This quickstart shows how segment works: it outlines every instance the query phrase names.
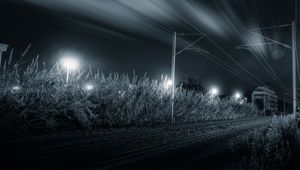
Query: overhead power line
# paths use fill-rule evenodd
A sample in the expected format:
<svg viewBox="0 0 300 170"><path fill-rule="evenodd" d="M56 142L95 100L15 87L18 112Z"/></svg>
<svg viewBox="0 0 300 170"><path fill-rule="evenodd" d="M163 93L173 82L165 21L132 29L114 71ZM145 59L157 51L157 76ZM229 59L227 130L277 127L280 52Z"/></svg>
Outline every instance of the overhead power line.
<svg viewBox="0 0 300 170"><path fill-rule="evenodd" d="M257 30L263 30L268 29L281 28L288 27L292 25L293 24L284 24L282 25L278 25L265 27L251 28L247 29L250 30L254 30L252 31Z"/></svg>

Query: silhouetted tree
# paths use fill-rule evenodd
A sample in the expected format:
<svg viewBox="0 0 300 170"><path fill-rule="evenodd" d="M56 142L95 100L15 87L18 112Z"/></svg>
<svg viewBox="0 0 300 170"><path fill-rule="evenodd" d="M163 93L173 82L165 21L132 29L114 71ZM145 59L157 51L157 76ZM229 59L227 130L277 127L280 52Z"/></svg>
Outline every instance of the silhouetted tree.
<svg viewBox="0 0 300 170"><path fill-rule="evenodd" d="M201 84L203 82L201 82L199 77L192 77L186 76L185 80L180 82L178 86L182 88L183 89L191 91L194 91L196 93L200 93L204 94L206 93L205 90Z"/></svg>

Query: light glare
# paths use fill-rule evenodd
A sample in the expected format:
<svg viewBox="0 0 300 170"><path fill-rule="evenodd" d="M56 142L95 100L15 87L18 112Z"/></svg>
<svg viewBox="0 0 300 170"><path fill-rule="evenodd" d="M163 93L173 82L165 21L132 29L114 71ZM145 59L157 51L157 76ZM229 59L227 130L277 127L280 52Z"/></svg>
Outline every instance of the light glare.
<svg viewBox="0 0 300 170"><path fill-rule="evenodd" d="M167 82L167 86L171 86L173 84L172 81L173 80L168 80Z"/></svg>
<svg viewBox="0 0 300 170"><path fill-rule="evenodd" d="M76 70L79 66L79 64L77 60L73 58L69 57L65 57L67 58L63 58L62 61L61 61L64 68L70 70Z"/></svg>
<svg viewBox="0 0 300 170"><path fill-rule="evenodd" d="M241 98L241 94L238 92L236 92L234 96L236 100L237 99L240 99Z"/></svg>
<svg viewBox="0 0 300 170"><path fill-rule="evenodd" d="M22 89L21 88L21 87L17 85L15 86L13 86L12 89L13 90L17 91Z"/></svg>
<svg viewBox="0 0 300 170"><path fill-rule="evenodd" d="M212 95L217 95L218 93L218 89L216 88L212 88L210 92L211 92Z"/></svg>
<svg viewBox="0 0 300 170"><path fill-rule="evenodd" d="M167 90L170 86L174 85L173 84L172 80L169 79L164 82L164 86Z"/></svg>
<svg viewBox="0 0 300 170"><path fill-rule="evenodd" d="M91 84L86 84L84 87L85 90L89 91L93 90L94 86Z"/></svg>

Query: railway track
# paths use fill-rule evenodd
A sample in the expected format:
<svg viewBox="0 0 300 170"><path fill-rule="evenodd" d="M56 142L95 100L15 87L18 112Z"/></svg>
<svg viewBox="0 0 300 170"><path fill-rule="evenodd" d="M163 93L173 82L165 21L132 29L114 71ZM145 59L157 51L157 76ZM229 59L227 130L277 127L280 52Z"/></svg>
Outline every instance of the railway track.
<svg viewBox="0 0 300 170"><path fill-rule="evenodd" d="M180 148L183 148L189 145L194 144L199 144L204 143L214 138L223 138L229 135L229 134L235 136L236 139L238 139L235 144L242 142L241 138L244 134L241 133L244 132L255 127L259 127L264 126L270 121L268 120L262 120L255 123L244 124L240 126L226 129L217 130L197 135L180 139L175 142L169 143L165 143L153 146L141 148L127 152L122 153L106 161L100 161L100 163L91 164L87 167L90 169L96 168L103 169L111 169L118 168L125 164L143 159L146 157L150 157L162 153ZM214 147L214 152L218 152L224 149L220 147ZM242 120L238 123L243 122Z"/></svg>
<svg viewBox="0 0 300 170"><path fill-rule="evenodd" d="M0 146L8 143L12 145L16 143L16 145L21 142L24 144L32 145L33 144L47 144L51 142L52 146L53 145L57 143L68 141L80 140L84 138L87 139L110 138L112 135L125 136L122 134L126 134L126 136L140 136L149 134L153 134L153 132L159 132L160 130L167 129L181 129L185 127L197 127L216 126L228 124L238 122L248 121L261 119L265 117L251 117L249 118L245 118L226 120L216 120L193 123L180 124L175 126L171 125L162 125L157 127L151 128L153 127L145 128L138 128L137 127L135 131L127 131L126 129L114 131L115 130L109 131L109 130L104 133L93 132L91 133L84 133L80 132L79 131L80 135L77 134L61 135L45 137L34 137L22 139L23 140L17 139L16 140L12 139L0 140Z"/></svg>
<svg viewBox="0 0 300 170"><path fill-rule="evenodd" d="M203 131L220 127L225 126L224 129L215 130L207 132L200 132L187 137L180 137L175 139L136 148L121 152L108 155L104 157L99 154L99 156L89 160L84 160L85 164L80 164L80 166L88 169L101 167L101 169L109 169L116 166L154 155L178 148L187 146L194 143L204 143L213 138L223 138L230 134L238 134L253 127L262 126L260 125L265 124L271 119L264 117L258 117L256 118L251 118L234 120L230 120L219 122L196 123L191 125L177 125L173 127L169 126L169 127L151 129L147 129L140 137L139 133L134 136L127 134L128 137L123 137L121 143L135 145L142 141L160 140L158 139L165 134L161 134L162 131L166 131L172 133L176 133L177 131L189 129L200 129ZM75 154L86 153L92 152L94 148L103 147L110 141L101 141L104 137L100 134L98 135L94 135L87 137L83 136L83 137L68 138L63 140L59 140L48 146L47 142L37 146L35 146L37 149L28 148L24 153L18 154L17 159L21 160L31 158L44 157L48 155L56 155L65 154L68 152ZM111 136L106 134L105 138L109 138ZM77 160L73 160L68 164L72 165L72 162Z"/></svg>
<svg viewBox="0 0 300 170"><path fill-rule="evenodd" d="M104 145L109 141L101 139L107 139L112 138L116 136L122 136L114 139L117 140L121 139L123 143L130 143L136 141L152 139L161 136L161 132L167 129L173 131L178 131L188 127L189 129L200 128L205 131L206 129L218 127L226 125L234 125L238 124L242 122L258 120L263 119L260 117L255 118L251 118L232 120L217 121L211 122L200 123L196 123L189 125L180 125L169 127L171 126L164 127L162 128L146 129L139 134L134 131L129 133L123 132L127 135L125 137L122 133L110 134L97 134L89 136L83 136L69 137L55 140L50 142L35 143L29 143L26 145L34 145L36 148L28 148L27 152L33 153L34 150L34 155L51 153L56 152L60 152L77 149L82 149L90 147L93 147L97 145ZM24 147L24 142L21 146ZM2 146L6 146L3 143ZM49 147L49 143L51 144Z"/></svg>
<svg viewBox="0 0 300 170"><path fill-rule="evenodd" d="M192 170L196 169L198 170L200 166L202 170L203 169L231 169L231 167L228 167L228 163L230 163L235 160L233 159L236 157L235 152L237 150L233 149L240 144L244 142L251 133L250 131L245 131L244 133L240 133L240 134L229 137L225 140L224 139L217 142L212 145L206 145L204 150L203 148L200 153L194 154L194 156L190 157L187 159L176 165L177 166L170 169L175 170L187 169ZM262 125L257 127L258 132L259 131L264 131L269 126L265 125Z"/></svg>

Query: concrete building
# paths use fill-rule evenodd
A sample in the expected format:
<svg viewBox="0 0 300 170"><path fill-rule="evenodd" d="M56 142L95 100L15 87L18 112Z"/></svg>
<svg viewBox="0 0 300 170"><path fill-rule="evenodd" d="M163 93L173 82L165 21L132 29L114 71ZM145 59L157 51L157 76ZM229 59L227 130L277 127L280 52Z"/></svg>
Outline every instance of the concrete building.
<svg viewBox="0 0 300 170"><path fill-rule="evenodd" d="M252 93L252 104L257 106L259 110L268 111L274 112L278 110L278 98L275 92L272 90L267 86L260 86L262 87L257 87Z"/></svg>

